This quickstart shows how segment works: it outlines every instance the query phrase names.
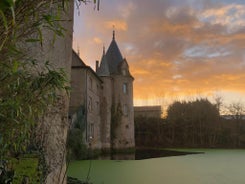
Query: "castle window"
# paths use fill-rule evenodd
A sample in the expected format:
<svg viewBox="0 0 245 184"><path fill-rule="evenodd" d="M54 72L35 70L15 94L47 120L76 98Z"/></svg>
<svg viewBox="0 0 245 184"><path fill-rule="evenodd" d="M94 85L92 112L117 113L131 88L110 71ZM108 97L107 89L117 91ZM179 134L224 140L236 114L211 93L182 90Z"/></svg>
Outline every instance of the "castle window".
<svg viewBox="0 0 245 184"><path fill-rule="evenodd" d="M123 92L124 94L128 94L128 87L127 83L124 83L123 86Z"/></svg>
<svg viewBox="0 0 245 184"><path fill-rule="evenodd" d="M98 115L100 112L99 102L97 100L96 104L96 108Z"/></svg>
<svg viewBox="0 0 245 184"><path fill-rule="evenodd" d="M124 116L128 116L128 107L125 103L123 106L123 112Z"/></svg>
<svg viewBox="0 0 245 184"><path fill-rule="evenodd" d="M92 122L90 125L90 131L89 129L90 134L90 138L94 138L94 124Z"/></svg>
<svg viewBox="0 0 245 184"><path fill-rule="evenodd" d="M88 126L87 140L87 142L93 141L92 140L94 137L94 124L93 123L89 123Z"/></svg>
<svg viewBox="0 0 245 184"><path fill-rule="evenodd" d="M92 97L89 97L88 100L88 111L91 112L92 112Z"/></svg>
<svg viewBox="0 0 245 184"><path fill-rule="evenodd" d="M125 68L124 70L123 68L122 72L123 76L126 76L127 73Z"/></svg>
<svg viewBox="0 0 245 184"><path fill-rule="evenodd" d="M89 77L89 89L92 89L92 79L93 78Z"/></svg>
<svg viewBox="0 0 245 184"><path fill-rule="evenodd" d="M97 93L99 93L99 85L97 83Z"/></svg>

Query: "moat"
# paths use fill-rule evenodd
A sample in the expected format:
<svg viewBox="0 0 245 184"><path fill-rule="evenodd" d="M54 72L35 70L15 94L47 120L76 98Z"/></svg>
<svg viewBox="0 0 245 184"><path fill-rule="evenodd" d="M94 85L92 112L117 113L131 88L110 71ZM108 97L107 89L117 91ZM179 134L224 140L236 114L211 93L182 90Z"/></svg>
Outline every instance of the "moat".
<svg viewBox="0 0 245 184"><path fill-rule="evenodd" d="M75 161L70 164L68 172L68 175L82 180L86 180L87 176L93 184L150 184L148 183L157 184L185 184L183 183L192 184L228 184L232 183L241 184L245 183L244 171L245 169L245 150L200 149L189 149L187 150L177 150L184 153L177 156L170 155L166 155L166 157L159 157L155 155L156 158L149 158L140 160L92 160L91 165L91 170L88 177L90 161ZM187 152L198 153L200 154L183 154ZM135 158L137 159L137 152Z"/></svg>

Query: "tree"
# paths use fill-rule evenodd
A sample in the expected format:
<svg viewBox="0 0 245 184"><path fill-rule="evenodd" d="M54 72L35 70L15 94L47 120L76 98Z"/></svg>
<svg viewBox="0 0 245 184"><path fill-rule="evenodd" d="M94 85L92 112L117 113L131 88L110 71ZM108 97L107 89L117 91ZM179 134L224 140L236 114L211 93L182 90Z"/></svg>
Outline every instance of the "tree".
<svg viewBox="0 0 245 184"><path fill-rule="evenodd" d="M219 95L215 95L214 98L215 104L217 108L217 110L218 108L220 115L222 110L223 104L223 97Z"/></svg>
<svg viewBox="0 0 245 184"><path fill-rule="evenodd" d="M243 104L240 102L232 102L228 107L228 111L231 116L233 121L235 124L235 143L239 148L241 145L241 141L245 142L245 137L243 136L245 132L245 129L242 123L243 123L243 118L245 113L245 109Z"/></svg>
<svg viewBox="0 0 245 184"><path fill-rule="evenodd" d="M191 102L175 102L167 108L167 120L172 126L172 139L176 139L177 136L178 143L176 144L193 145L197 144L203 146L207 145L211 146L215 144L216 138L216 128L217 122L219 115L219 111L217 107L209 102L207 99L198 99Z"/></svg>

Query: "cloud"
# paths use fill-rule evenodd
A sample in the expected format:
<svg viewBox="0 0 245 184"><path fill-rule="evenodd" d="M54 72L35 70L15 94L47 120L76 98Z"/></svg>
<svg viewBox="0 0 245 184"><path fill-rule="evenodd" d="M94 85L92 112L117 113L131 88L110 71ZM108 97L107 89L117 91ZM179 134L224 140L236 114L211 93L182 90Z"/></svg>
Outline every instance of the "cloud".
<svg viewBox="0 0 245 184"><path fill-rule="evenodd" d="M94 43L98 44L102 44L103 43L101 39L97 37L94 37L93 40Z"/></svg>
<svg viewBox="0 0 245 184"><path fill-rule="evenodd" d="M114 26L117 30L122 31L127 31L128 27L127 23L125 21L121 20L112 20L108 21L105 21L104 24L106 29L110 29L111 30Z"/></svg>
<svg viewBox="0 0 245 184"><path fill-rule="evenodd" d="M131 18L130 17L131 15L134 10L135 10L136 6L133 2L129 1L129 2L124 3L119 7L118 8L118 12L120 12L122 18L123 17L125 19Z"/></svg>
<svg viewBox="0 0 245 184"><path fill-rule="evenodd" d="M184 51L184 55L187 57L205 57L209 58L218 57L224 57L230 55L230 49L222 46L215 46L205 45L203 42L202 44L196 45L192 47L190 47Z"/></svg>
<svg viewBox="0 0 245 184"><path fill-rule="evenodd" d="M100 12L96 13L88 10L81 11L87 31L83 36L83 42L86 46L85 57L93 58L89 60L95 60L101 57L102 49L95 50L101 42L106 42L105 46L108 47L111 40L113 25L115 25L116 35L116 40L123 55L129 63L131 72L135 79L134 84L134 95L136 99L163 95L176 96L200 93L210 94L214 91L220 90L229 91L238 91L245 94L245 89L244 84L245 78L244 74L245 60L244 50L245 40L245 4L237 0L231 2L223 0L218 1L208 0L186 0L182 1L176 0L152 0L154 1L143 0L138 3L130 0L119 0L108 3L103 1L103 5ZM88 42L87 40L93 40L93 43Z"/></svg>
<svg viewBox="0 0 245 184"><path fill-rule="evenodd" d="M226 26L228 32L234 32L245 26L245 5L235 4L230 4L219 7L213 8L211 8L206 10L199 14L198 16L200 20L205 22L209 22L212 24L218 24Z"/></svg>

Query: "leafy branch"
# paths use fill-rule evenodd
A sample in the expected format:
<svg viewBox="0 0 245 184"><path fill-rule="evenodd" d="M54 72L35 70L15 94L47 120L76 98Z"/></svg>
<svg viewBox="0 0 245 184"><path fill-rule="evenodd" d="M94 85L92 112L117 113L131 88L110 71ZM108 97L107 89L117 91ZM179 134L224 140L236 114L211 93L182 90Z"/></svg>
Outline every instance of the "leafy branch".
<svg viewBox="0 0 245 184"><path fill-rule="evenodd" d="M42 48L44 36L43 31L47 30L54 34L54 41L57 36L63 36L66 30L59 24L64 21L69 21L61 17L61 11L65 11L65 6L68 1L64 0L62 4L57 0L0 0L0 82L1 86L0 93L0 162L8 160L13 157L18 159L21 155L26 153L28 146L36 141L30 141L34 136L35 129L40 119L51 105L56 103L59 97L59 92L64 91L69 92L68 82L66 74L63 69L56 69L50 65L48 61L41 61L34 56L30 56L28 49L32 48L34 44L39 44Z"/></svg>

